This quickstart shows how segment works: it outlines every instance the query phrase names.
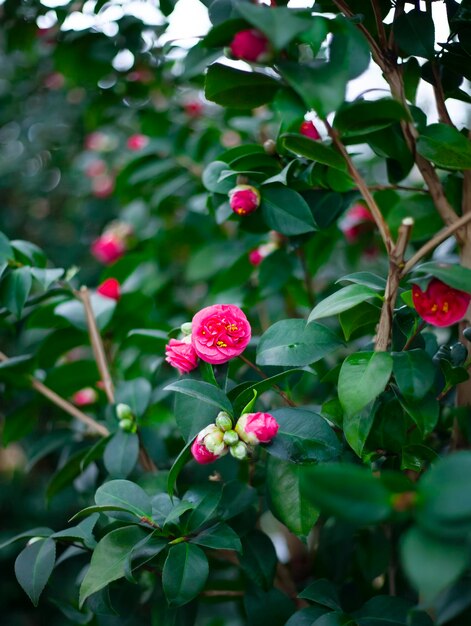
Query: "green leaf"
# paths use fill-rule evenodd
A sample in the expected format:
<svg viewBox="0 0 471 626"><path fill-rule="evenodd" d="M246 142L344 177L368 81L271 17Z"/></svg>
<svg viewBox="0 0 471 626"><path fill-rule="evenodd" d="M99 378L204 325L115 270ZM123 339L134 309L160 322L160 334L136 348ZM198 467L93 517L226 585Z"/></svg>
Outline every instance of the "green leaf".
<svg viewBox="0 0 471 626"><path fill-rule="evenodd" d="M413 8L409 13L404 13L394 20L393 30L395 41L405 56L417 56L429 59L433 58L434 52L435 29L433 20L430 14Z"/></svg>
<svg viewBox="0 0 471 626"><path fill-rule="evenodd" d="M243 600L245 612L247 616L246 626L258 626L264 624L270 624L270 626L282 626L294 624L290 619L295 609L294 603L287 595L276 588L271 588L265 591L256 585L250 585L244 594ZM312 620L301 624L297 624L297 626L311 626Z"/></svg>
<svg viewBox="0 0 471 626"><path fill-rule="evenodd" d="M371 403L370 403L358 412L350 414L345 414L343 420L343 429L345 437L348 443L358 456L361 458L365 444L374 422L375 414L375 410Z"/></svg>
<svg viewBox="0 0 471 626"><path fill-rule="evenodd" d="M33 543L25 547L23 551L19 554L15 562L15 574L20 585L30 598L34 606L37 606L41 594L54 568L56 549L55 542L49 538L44 539L39 539Z"/></svg>
<svg viewBox="0 0 471 626"><path fill-rule="evenodd" d="M128 527L119 528L105 535L98 544L92 555L90 566L83 580L80 588L79 605L81 608L87 598L117 579L124 577L127 558L135 545L148 535L145 530L137 526L126 526Z"/></svg>
<svg viewBox="0 0 471 626"><path fill-rule="evenodd" d="M355 306L372 298L382 298L375 289L361 284L353 284L345 287L334 293L323 300L319 304L314 307L309 316L308 323L312 321L337 314L352 308Z"/></svg>
<svg viewBox="0 0 471 626"><path fill-rule="evenodd" d="M423 437L424 437L432 432L437 424L439 416L440 407L438 402L433 394L429 394L419 400L415 400L414 398L404 398L398 394L399 400L403 408L411 417L419 429Z"/></svg>
<svg viewBox="0 0 471 626"><path fill-rule="evenodd" d="M228 392L228 396L233 402L235 414L241 414L252 411L246 408L246 406L253 401L256 401L258 396L271 389L276 385L285 379L297 373L305 372L307 370L297 368L287 370L256 383L251 384L243 383Z"/></svg>
<svg viewBox="0 0 471 626"><path fill-rule="evenodd" d="M60 268L45 269L43 268L31 268L31 274L46 291L50 286L53 283L60 279L64 274L65 270Z"/></svg>
<svg viewBox="0 0 471 626"><path fill-rule="evenodd" d="M96 545L96 541L93 534L93 529L97 522L99 517L99 513L94 513L85 520L81 522L76 526L54 533L51 537L53 539L76 541L81 541L84 545L90 549L94 549Z"/></svg>
<svg viewBox="0 0 471 626"><path fill-rule="evenodd" d="M338 383L338 393L340 402L346 414L351 415L358 413L378 396L385 388L392 373L393 361L391 355L385 352L358 352L347 357L343 363L340 371Z"/></svg>
<svg viewBox="0 0 471 626"><path fill-rule="evenodd" d="M190 540L191 542L207 548L219 550L228 550L241 552L242 548L241 542L239 537L235 531L231 527L226 524L221 523L206 529Z"/></svg>
<svg viewBox="0 0 471 626"><path fill-rule="evenodd" d="M342 342L333 331L319 324L306 324L305 320L295 319L277 321L263 334L258 344L256 361L258 365L305 366L315 362L342 346Z"/></svg>
<svg viewBox="0 0 471 626"><path fill-rule="evenodd" d="M2 550L6 547L23 539L29 539L33 537L37 537L46 538L53 534L52 530L46 527L38 527L21 533L14 536L0 543L0 550Z"/></svg>
<svg viewBox="0 0 471 626"><path fill-rule="evenodd" d="M315 231L317 228L309 206L300 194L289 188L277 185L264 188L262 196L261 209L265 221L270 228L287 236L293 236Z"/></svg>
<svg viewBox="0 0 471 626"><path fill-rule="evenodd" d="M471 293L471 269L463 267L457 264L453 264L440 262L428 262L414 268L413 272L419 274L425 274L433 276L450 286L456 289Z"/></svg>
<svg viewBox="0 0 471 626"><path fill-rule="evenodd" d="M187 543L181 543L171 547L164 565L162 577L162 582L164 591L168 604L172 606L181 606L189 602L201 592L206 582L209 572L209 567L207 558L203 551L195 545Z"/></svg>
<svg viewBox="0 0 471 626"><path fill-rule="evenodd" d="M327 165L343 172L347 172L347 166L345 161L339 153L332 148L318 141L314 141L302 135L294 133L286 133L280 137L280 142L283 147L296 155L305 157L313 161Z"/></svg>
<svg viewBox="0 0 471 626"><path fill-rule="evenodd" d="M146 518L150 517L152 513L151 501L144 490L133 482L118 479L110 481L100 486L95 493L95 503L100 506L113 505L124 508L131 514L139 518L145 517ZM120 512L110 516L119 519L123 519L123 516Z"/></svg>
<svg viewBox="0 0 471 626"><path fill-rule="evenodd" d="M88 465L102 456L107 439L101 439L98 443L91 447L83 448L72 454L64 465L56 472L47 486L46 496L49 500L56 495L71 483L78 476L85 470Z"/></svg>
<svg viewBox="0 0 471 626"><path fill-rule="evenodd" d="M425 397L432 387L434 383L435 375L436 371L431 358L424 350L416 349L406 351L393 353L393 371L396 382L402 395L413 400L419 400Z"/></svg>
<svg viewBox="0 0 471 626"><path fill-rule="evenodd" d="M212 384L206 382L189 379L182 379L169 384L163 390L172 391L190 396L232 414L233 410L232 406L226 395L226 394Z"/></svg>
<svg viewBox="0 0 471 626"><path fill-rule="evenodd" d="M282 408L274 410L272 414L278 422L279 426L278 433L271 443L266 446L267 452L277 458L295 463L316 462L324 462L337 458L341 451L341 445L332 429L320 415L308 409L302 408Z"/></svg>
<svg viewBox="0 0 471 626"><path fill-rule="evenodd" d="M277 64L278 69L283 77L287 82L303 100L307 109L313 108L321 118L325 118L331 111L337 110L344 100L348 75L347 68L342 69L337 73L330 63L323 63L319 65L309 64L300 64L296 62L282 61Z"/></svg>
<svg viewBox="0 0 471 626"><path fill-rule="evenodd" d="M371 272L362 271L360 272L356 272L342 277L337 280L336 284L343 282L362 285L369 287L376 290L380 292L384 292L386 287L386 280L380 276Z"/></svg>
<svg viewBox="0 0 471 626"><path fill-rule="evenodd" d="M303 538L307 537L319 516L318 510L308 501L301 496L300 482L301 470L299 465L279 460L271 456L268 460L267 466L266 481L270 510L291 532Z"/></svg>
<svg viewBox="0 0 471 626"><path fill-rule="evenodd" d="M365 302L339 314L339 321L343 331L346 342L349 341L353 334L354 333L361 328L363 328L365 333L370 332L372 326L376 326L379 320L380 314L380 308Z"/></svg>
<svg viewBox="0 0 471 626"><path fill-rule="evenodd" d="M149 381L143 378L137 378L135 379L121 382L116 389L116 404L121 403L129 405L133 413L138 417L142 417L146 410L150 400L152 392L152 387Z"/></svg>
<svg viewBox="0 0 471 626"><path fill-rule="evenodd" d="M55 314L65 319L73 326L81 330L87 331L88 327L82 302L75 299L60 303L54 310ZM91 305L98 328L102 330L110 321L116 307L116 301L110 298L104 297L98 294L92 294L90 297Z"/></svg>
<svg viewBox="0 0 471 626"><path fill-rule="evenodd" d="M471 168L471 143L468 138L452 127L446 124L441 124L437 123L429 126L421 133L417 141L417 150L422 156L431 161L439 167L454 170L463 170Z"/></svg>
<svg viewBox="0 0 471 626"><path fill-rule="evenodd" d="M266 534L258 530L252 530L242 538L242 545L243 551L239 558L240 565L249 579L257 585L266 591L272 587L277 564L277 556L272 542Z"/></svg>
<svg viewBox="0 0 471 626"><path fill-rule="evenodd" d="M237 3L237 11L244 19L266 35L276 50L281 50L287 46L293 39L310 28L312 19L310 12L302 11L294 11L285 7L276 7L270 8L263 6L257 6L246 3Z"/></svg>
<svg viewBox="0 0 471 626"><path fill-rule="evenodd" d="M185 446L181 451L176 459L173 464L169 472L167 484L167 491L170 497L172 497L174 492L177 479L182 469L187 462L192 458L191 451L191 446L193 442L192 438Z"/></svg>
<svg viewBox="0 0 471 626"><path fill-rule="evenodd" d="M332 610L336 610L340 611L342 610L337 589L332 582L326 579L319 579L309 585L297 596L300 598L309 600L319 605L327 607Z"/></svg>
<svg viewBox="0 0 471 626"><path fill-rule="evenodd" d="M0 231L0 264L5 264L10 260L14 259L14 252L9 240L4 233Z"/></svg>
<svg viewBox="0 0 471 626"><path fill-rule="evenodd" d="M366 38L352 21L344 18L343 16L338 16L330 23L333 35L329 49L329 65L332 71L337 75L337 78L341 83L344 71L348 80L359 77L369 66L371 58L370 49Z"/></svg>
<svg viewBox="0 0 471 626"><path fill-rule="evenodd" d="M103 459L106 469L112 478L126 478L134 468L138 458L139 450L139 440L137 434L125 432L119 429L108 442L105 449Z"/></svg>
<svg viewBox="0 0 471 626"><path fill-rule="evenodd" d="M242 71L216 62L208 68L205 81L205 98L222 106L238 109L252 109L272 101L280 86L278 82L272 78L259 72L252 72Z"/></svg>
<svg viewBox="0 0 471 626"><path fill-rule="evenodd" d="M402 105L398 101L388 98L371 101L365 100L356 100L350 103L345 103L337 112L333 123L334 127L345 137L361 135L376 131L408 118L408 114Z"/></svg>
<svg viewBox="0 0 471 626"><path fill-rule="evenodd" d="M18 318L20 318L25 304L32 286L32 282L31 269L27 267L22 267L9 272L0 285L0 302Z"/></svg>
<svg viewBox="0 0 471 626"><path fill-rule="evenodd" d="M302 471L301 484L303 496L313 503L322 512L354 524L363 525L378 523L388 517L392 511L390 493L380 481L368 469L347 463L331 463L308 467L304 467Z"/></svg>
<svg viewBox="0 0 471 626"><path fill-rule="evenodd" d="M93 505L85 508L76 513L75 515L70 518L69 523L77 519L91 515L95 513L106 513L110 511L128 512L128 509L124 506L109 504L111 505Z"/></svg>
<svg viewBox="0 0 471 626"><path fill-rule="evenodd" d="M438 594L448 587L461 575L468 565L468 552L464 544L444 542L424 532L418 528L414 527L407 531L401 542L401 561L405 572L411 583L419 592L422 602L428 605L435 599Z"/></svg>

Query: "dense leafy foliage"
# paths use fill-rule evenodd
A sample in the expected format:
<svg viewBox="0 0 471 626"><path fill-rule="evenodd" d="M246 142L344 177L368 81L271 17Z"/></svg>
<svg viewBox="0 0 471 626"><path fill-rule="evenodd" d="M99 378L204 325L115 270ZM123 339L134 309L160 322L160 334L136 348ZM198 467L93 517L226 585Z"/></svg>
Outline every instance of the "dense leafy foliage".
<svg viewBox="0 0 471 626"><path fill-rule="evenodd" d="M471 457L471 313L471 152L468 131L452 121L446 105L451 98L468 106L470 3L444 0L450 33L446 43L436 38L433 6L443 2L319 0L300 10L281 0L267 4L239 0L204 0L212 24L208 33L189 49L166 37L167 22L179 1L160 0L161 25L151 26L112 3L63 3L57 8L6 0L0 4L0 187L2 194L0 245L0 382L3 447L0 452L3 623L90 624L94 626L172 625L371 626L468 625L470 617ZM351 95L371 63L381 70L388 86ZM427 119L418 89L424 83L432 84L438 118ZM78 31L68 28L83 10L91 26Z"/></svg>

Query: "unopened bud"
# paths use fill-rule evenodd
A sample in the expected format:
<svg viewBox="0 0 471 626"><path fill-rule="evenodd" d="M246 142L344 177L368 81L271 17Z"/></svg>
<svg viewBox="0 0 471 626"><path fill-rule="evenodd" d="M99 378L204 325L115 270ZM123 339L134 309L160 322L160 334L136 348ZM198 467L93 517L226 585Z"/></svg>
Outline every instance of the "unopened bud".
<svg viewBox="0 0 471 626"><path fill-rule="evenodd" d="M227 412L223 411L221 411L216 418L215 422L217 427L221 430L223 431L227 431L231 430L233 426L231 417L230 416Z"/></svg>
<svg viewBox="0 0 471 626"><path fill-rule="evenodd" d="M268 155L275 155L277 152L276 146L276 142L272 139L268 139L263 143L263 147L265 151Z"/></svg>
<svg viewBox="0 0 471 626"><path fill-rule="evenodd" d="M233 430L229 430L224 433L223 440L225 444L229 446L233 446L237 444L240 440L238 434Z"/></svg>
<svg viewBox="0 0 471 626"><path fill-rule="evenodd" d="M119 422L119 428L126 432L135 432L136 428L135 422L131 419L121 419Z"/></svg>
<svg viewBox="0 0 471 626"><path fill-rule="evenodd" d="M248 446L244 443L241 441L235 445L230 447L229 449L232 456L239 460L243 460L247 458L248 456Z"/></svg>
<svg viewBox="0 0 471 626"><path fill-rule="evenodd" d="M131 409L128 405L123 403L119 403L116 407L116 414L118 419L121 420L134 420L134 415Z"/></svg>
<svg viewBox="0 0 471 626"><path fill-rule="evenodd" d="M180 329L183 334L183 335L187 336L191 335L192 330L192 326L191 322L186 322L181 325Z"/></svg>
<svg viewBox="0 0 471 626"><path fill-rule="evenodd" d="M208 451L212 453L217 455L221 452L224 447L223 437L223 433L218 430L207 434L204 438L204 444Z"/></svg>

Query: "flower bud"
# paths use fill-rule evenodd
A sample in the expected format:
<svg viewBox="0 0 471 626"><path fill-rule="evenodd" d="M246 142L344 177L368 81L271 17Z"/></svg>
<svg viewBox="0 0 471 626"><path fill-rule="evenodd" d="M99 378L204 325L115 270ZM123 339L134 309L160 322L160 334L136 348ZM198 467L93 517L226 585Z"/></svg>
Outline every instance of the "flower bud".
<svg viewBox="0 0 471 626"><path fill-rule="evenodd" d="M271 414L267 413L258 412L256 413L248 413L241 416L235 426L235 430L241 439L248 444L252 445L256 445L260 443L268 443L274 438L277 433L279 426L276 420Z"/></svg>
<svg viewBox="0 0 471 626"><path fill-rule="evenodd" d="M263 147L266 153L271 156L274 156L277 152L276 142L272 139L268 139L263 143Z"/></svg>
<svg viewBox="0 0 471 626"><path fill-rule="evenodd" d="M247 215L255 211L260 205L261 198L258 189L250 185L241 184L229 191L230 205L231 209L238 215Z"/></svg>
<svg viewBox="0 0 471 626"><path fill-rule="evenodd" d="M247 458L248 456L249 450L247 445L241 441L240 441L235 445L230 447L230 452L232 456L239 460L243 460Z"/></svg>
<svg viewBox="0 0 471 626"><path fill-rule="evenodd" d="M232 419L228 413L224 411L221 411L216 418L215 422L218 428L222 431L228 431L232 429Z"/></svg>
<svg viewBox="0 0 471 626"><path fill-rule="evenodd" d="M321 137L317 129L312 121L304 121L301 125L299 130L300 134L313 140L320 140Z"/></svg>
<svg viewBox="0 0 471 626"><path fill-rule="evenodd" d="M130 420L134 420L134 415L131 409L128 405L123 403L119 403L116 407L116 414L118 419L120 420L124 420L128 419Z"/></svg>
<svg viewBox="0 0 471 626"><path fill-rule="evenodd" d="M186 322L181 325L180 329L184 336L190 336L192 331L192 326L191 322Z"/></svg>
<svg viewBox="0 0 471 626"><path fill-rule="evenodd" d="M135 422L131 419L121 419L119 422L119 426L123 431L128 432L135 432L136 430L136 426Z"/></svg>
<svg viewBox="0 0 471 626"><path fill-rule="evenodd" d="M198 356L194 348L191 343L191 336L187 335L181 340L171 338L165 349L166 356L166 360L171 366L177 368L180 374L184 374L188 373L197 367L198 363Z"/></svg>
<svg viewBox="0 0 471 626"><path fill-rule="evenodd" d="M219 455L223 450L225 446L223 441L224 437L223 433L218 429L210 433L205 436L204 440L204 444L208 451L214 454Z"/></svg>
<svg viewBox="0 0 471 626"><path fill-rule="evenodd" d="M97 293L107 298L119 301L121 297L121 291L119 282L114 278L109 278L99 285L97 289Z"/></svg>
<svg viewBox="0 0 471 626"><path fill-rule="evenodd" d="M191 452L195 460L201 464L207 464L215 461L220 457L226 454L228 450L227 446L222 442L223 434L215 424L210 424L199 433L196 438L191 447Z"/></svg>
<svg viewBox="0 0 471 626"><path fill-rule="evenodd" d="M234 430L229 430L224 433L223 438L224 443L229 446L233 446L237 444L240 440L238 435L236 431Z"/></svg>
<svg viewBox="0 0 471 626"><path fill-rule="evenodd" d="M90 387L86 387L78 391L72 396L72 400L75 405L83 407L93 404L98 401L98 395L95 389Z"/></svg>
<svg viewBox="0 0 471 626"><path fill-rule="evenodd" d="M259 31L255 29L249 29L237 32L231 42L229 47L231 56L235 59L258 63L270 61L273 56L273 52L267 38Z"/></svg>
<svg viewBox="0 0 471 626"><path fill-rule="evenodd" d="M452 346L450 351L451 361L454 366L460 366L464 364L466 360L468 355L468 351L464 344L457 342Z"/></svg>
<svg viewBox="0 0 471 626"><path fill-rule="evenodd" d="M141 150L146 147L149 143L149 139L146 135L140 134L132 134L127 140L127 148L133 151L137 151Z"/></svg>

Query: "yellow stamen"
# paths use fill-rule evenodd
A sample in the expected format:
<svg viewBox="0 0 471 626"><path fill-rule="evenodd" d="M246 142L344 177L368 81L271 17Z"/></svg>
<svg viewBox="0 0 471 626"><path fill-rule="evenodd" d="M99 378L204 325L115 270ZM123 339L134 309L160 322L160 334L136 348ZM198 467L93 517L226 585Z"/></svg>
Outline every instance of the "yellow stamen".
<svg viewBox="0 0 471 626"><path fill-rule="evenodd" d="M438 309L438 307L435 303L431 308L432 313L433 312L436 312Z"/></svg>
<svg viewBox="0 0 471 626"><path fill-rule="evenodd" d="M230 324L226 325L226 330L234 332L234 331L238 331L238 328L236 324Z"/></svg>
<svg viewBox="0 0 471 626"><path fill-rule="evenodd" d="M448 302L444 302L442 309L443 312L446 313L449 311L449 304Z"/></svg>
<svg viewBox="0 0 471 626"><path fill-rule="evenodd" d="M227 344L224 342L220 340L218 340L216 345L219 347L225 347L223 348L227 347Z"/></svg>

